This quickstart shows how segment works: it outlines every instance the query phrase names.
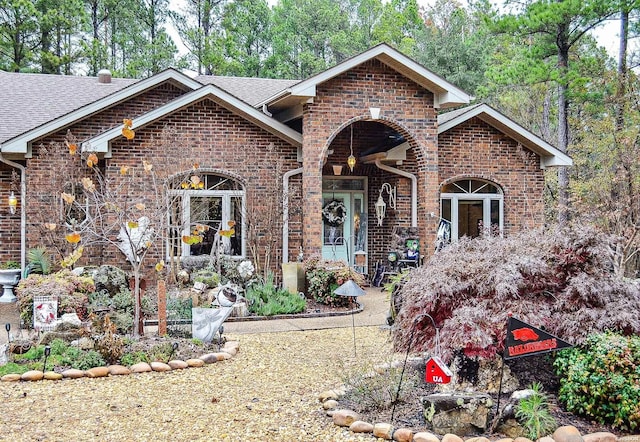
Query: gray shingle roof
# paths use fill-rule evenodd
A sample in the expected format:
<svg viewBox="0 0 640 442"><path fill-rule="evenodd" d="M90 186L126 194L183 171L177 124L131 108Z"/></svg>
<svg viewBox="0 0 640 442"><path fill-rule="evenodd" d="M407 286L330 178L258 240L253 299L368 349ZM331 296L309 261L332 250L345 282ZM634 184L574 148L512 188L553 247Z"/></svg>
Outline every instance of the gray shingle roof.
<svg viewBox="0 0 640 442"><path fill-rule="evenodd" d="M0 71L0 143L30 130L120 90L140 80L113 78L110 84L99 84L97 77L86 77L57 75L13 73Z"/></svg>
<svg viewBox="0 0 640 442"><path fill-rule="evenodd" d="M211 76L198 76L194 78L201 83L206 84L212 84L253 106L271 97L277 93L299 82L299 80L291 80L243 77Z"/></svg>

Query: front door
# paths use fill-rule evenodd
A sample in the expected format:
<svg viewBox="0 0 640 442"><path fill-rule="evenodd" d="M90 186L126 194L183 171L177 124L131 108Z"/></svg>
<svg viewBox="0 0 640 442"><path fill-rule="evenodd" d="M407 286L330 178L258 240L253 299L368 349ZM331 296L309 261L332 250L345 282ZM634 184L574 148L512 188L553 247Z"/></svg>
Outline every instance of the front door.
<svg viewBox="0 0 640 442"><path fill-rule="evenodd" d="M366 243L366 213L364 213L364 192L324 192L323 197L323 227L322 236L323 240L322 255L323 259L337 261L345 261L349 266L354 266L354 252L359 251L364 251Z"/></svg>

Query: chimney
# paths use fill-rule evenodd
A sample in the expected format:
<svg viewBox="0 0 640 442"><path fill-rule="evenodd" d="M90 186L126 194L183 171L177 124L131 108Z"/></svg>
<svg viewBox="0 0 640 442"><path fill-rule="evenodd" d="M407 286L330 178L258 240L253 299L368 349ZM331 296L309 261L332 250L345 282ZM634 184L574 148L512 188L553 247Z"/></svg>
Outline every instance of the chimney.
<svg viewBox="0 0 640 442"><path fill-rule="evenodd" d="M101 84L110 84L111 82L111 72L107 69L101 69L98 73L98 82Z"/></svg>

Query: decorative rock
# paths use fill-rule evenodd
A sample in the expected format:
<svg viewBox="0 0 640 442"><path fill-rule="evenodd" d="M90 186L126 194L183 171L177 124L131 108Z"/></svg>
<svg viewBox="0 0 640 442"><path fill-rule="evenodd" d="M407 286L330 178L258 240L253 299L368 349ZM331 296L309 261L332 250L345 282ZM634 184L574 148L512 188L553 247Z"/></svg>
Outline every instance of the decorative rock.
<svg viewBox="0 0 640 442"><path fill-rule="evenodd" d="M409 442L413 441L413 431L407 428L399 428L394 431L392 436L394 441L399 442Z"/></svg>
<svg viewBox="0 0 640 442"><path fill-rule="evenodd" d="M127 375L131 374L131 370L124 366L115 364L113 365L108 366L109 374L113 376L122 375Z"/></svg>
<svg viewBox="0 0 640 442"><path fill-rule="evenodd" d="M473 437L465 440L467 441L465 442L490 442L490 440L488 438L484 437Z"/></svg>
<svg viewBox="0 0 640 442"><path fill-rule="evenodd" d="M43 379L44 375L45 374L41 371L35 370L31 370L26 372L21 375L21 380L26 381L38 381Z"/></svg>
<svg viewBox="0 0 640 442"><path fill-rule="evenodd" d="M525 437L518 437L514 439L514 442L534 442L529 439Z"/></svg>
<svg viewBox="0 0 640 442"><path fill-rule="evenodd" d="M86 370L85 373L87 377L92 378L107 377L109 374L109 368L107 367L93 367L93 368Z"/></svg>
<svg viewBox="0 0 640 442"><path fill-rule="evenodd" d="M373 434L375 437L382 438L386 440L393 440L394 429L392 425L387 423L376 423L373 430Z"/></svg>
<svg viewBox="0 0 640 442"><path fill-rule="evenodd" d="M20 381L21 379L21 375L19 374L13 373L11 374L7 374L3 376L0 379L0 381L5 382L11 382Z"/></svg>
<svg viewBox="0 0 640 442"><path fill-rule="evenodd" d="M180 369L184 369L189 367L187 363L185 361L179 360L173 360L168 362L168 365L174 370Z"/></svg>
<svg viewBox="0 0 640 442"><path fill-rule="evenodd" d="M64 371L63 370L62 374L64 378L76 379L81 378L85 376L85 372L81 370L75 369L68 369Z"/></svg>
<svg viewBox="0 0 640 442"><path fill-rule="evenodd" d="M199 359L202 359L205 363L206 364L211 364L219 361L218 360L217 354L213 353L209 353L199 357Z"/></svg>
<svg viewBox="0 0 640 442"><path fill-rule="evenodd" d="M617 436L609 432L598 432L594 433L591 433L583 436L584 442L617 442L618 440Z"/></svg>
<svg viewBox="0 0 640 442"><path fill-rule="evenodd" d="M60 373L55 372L51 371L48 371L44 373L44 379L49 380L59 380L63 379L63 375Z"/></svg>
<svg viewBox="0 0 640 442"><path fill-rule="evenodd" d="M337 400L340 398L339 397L334 390L330 390L332 391L325 391L319 394L319 400L320 402L324 402L328 400Z"/></svg>
<svg viewBox="0 0 640 442"><path fill-rule="evenodd" d="M326 413L327 416L331 417L339 410L332 409L331 410L327 410Z"/></svg>
<svg viewBox="0 0 640 442"><path fill-rule="evenodd" d="M444 435L441 442L464 442L462 438L454 434L448 433Z"/></svg>
<svg viewBox="0 0 640 442"><path fill-rule="evenodd" d="M224 346L225 350L227 348L233 348L237 351L239 351L240 343L239 341L227 341Z"/></svg>
<svg viewBox="0 0 640 442"><path fill-rule="evenodd" d="M82 350L91 350L95 347L95 342L90 338L86 337L82 337L75 341L77 347Z"/></svg>
<svg viewBox="0 0 640 442"><path fill-rule="evenodd" d="M348 427L355 421L359 420L359 415L351 410L337 410L333 415L333 423L338 426L344 427Z"/></svg>
<svg viewBox="0 0 640 442"><path fill-rule="evenodd" d="M151 372L152 370L151 366L148 363L144 362L140 362L136 364L135 364L130 367L131 372L134 373L138 373Z"/></svg>
<svg viewBox="0 0 640 442"><path fill-rule="evenodd" d="M328 410L337 408L339 404L336 400L328 400L324 402L323 401L322 407L323 405L323 409Z"/></svg>
<svg viewBox="0 0 640 442"><path fill-rule="evenodd" d="M501 438L494 442L513 442L513 438ZM550 439L551 439L550 441L546 440L543 440L544 438L541 439L537 441L540 442L554 442L553 439L549 438Z"/></svg>
<svg viewBox="0 0 640 442"><path fill-rule="evenodd" d="M492 398L488 394L480 393L472 393L453 392L449 393L438 393L429 395L422 399L424 412L428 424L435 433L442 434L452 433L461 436L485 431L487 427L488 414L493 404Z"/></svg>
<svg viewBox="0 0 640 442"><path fill-rule="evenodd" d="M625 435L627 436L622 436L618 438L618 442L640 442L640 435Z"/></svg>
<svg viewBox="0 0 640 442"><path fill-rule="evenodd" d="M568 425L570 426L562 426L556 429L552 436L555 442L578 442L576 436L580 437L580 439L583 439L578 429L574 426Z"/></svg>
<svg viewBox="0 0 640 442"><path fill-rule="evenodd" d="M440 442L439 438L435 435L433 433L427 432L419 432L415 434L414 433L413 441L416 442Z"/></svg>
<svg viewBox="0 0 640 442"><path fill-rule="evenodd" d="M225 345L221 350L222 352L230 354L231 356L235 356L237 353L237 348L233 347L228 347Z"/></svg>
<svg viewBox="0 0 640 442"><path fill-rule="evenodd" d="M189 359L185 361L188 365L190 367L201 367L205 365L204 361L201 359Z"/></svg>
<svg viewBox="0 0 640 442"><path fill-rule="evenodd" d="M58 320L58 324L67 324L74 327L80 327L82 326L82 322L79 318L77 314L78 313L64 313Z"/></svg>
<svg viewBox="0 0 640 442"><path fill-rule="evenodd" d="M354 421L349 427L349 430L354 433L372 433L374 428L373 424L359 420L356 420L358 421Z"/></svg>
<svg viewBox="0 0 640 442"><path fill-rule="evenodd" d="M216 354L221 356L219 357L222 357L222 360L227 360L232 358L234 356L224 351L222 351L219 353Z"/></svg>
<svg viewBox="0 0 640 442"><path fill-rule="evenodd" d="M536 442L555 442L553 438L549 436L545 436L541 438ZM495 441L498 442L500 441Z"/></svg>
<svg viewBox="0 0 640 442"><path fill-rule="evenodd" d="M153 371L159 372L163 372L172 371L171 367L167 364L162 362L155 361L150 363L150 365Z"/></svg>
<svg viewBox="0 0 640 442"><path fill-rule="evenodd" d="M498 425L497 430L499 433L505 435L509 439L513 439L521 436L526 432L520 423L514 418L510 418L506 419Z"/></svg>

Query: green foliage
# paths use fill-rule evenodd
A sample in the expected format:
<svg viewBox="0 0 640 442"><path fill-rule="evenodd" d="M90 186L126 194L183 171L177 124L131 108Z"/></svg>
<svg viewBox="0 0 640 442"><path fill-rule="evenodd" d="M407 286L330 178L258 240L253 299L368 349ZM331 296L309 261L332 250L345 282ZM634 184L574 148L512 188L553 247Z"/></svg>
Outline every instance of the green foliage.
<svg viewBox="0 0 640 442"><path fill-rule="evenodd" d="M526 432L526 436L532 440L537 440L542 437L548 435L557 428L557 423L550 411L548 398L542 391L542 387L540 383L535 383L529 388L533 390L533 394L519 401L515 408L515 416L524 428Z"/></svg>
<svg viewBox="0 0 640 442"><path fill-rule="evenodd" d="M98 321L103 321L106 314L110 316L110 321L115 325L117 334L127 334L132 332L134 319L134 299L133 295L129 289L122 287L120 291L112 296L104 291L90 293L88 297L88 312L96 316ZM141 301L142 307L143 314L152 314L150 297L144 296Z"/></svg>
<svg viewBox="0 0 640 442"><path fill-rule="evenodd" d="M170 359L174 351L171 342L165 342L155 345L147 351L147 357L150 362L162 362L167 363Z"/></svg>
<svg viewBox="0 0 640 442"><path fill-rule="evenodd" d="M473 239L462 239L434 255L425 265L410 272L399 293L402 303L394 331L394 343L399 352L406 350L415 317L426 312L432 316L439 330L439 340L443 358L448 361L457 350L463 350L467 356L491 357L503 350L506 330L505 326L509 314L531 324L545 327L551 333L573 343L582 343L590 334L608 329L640 334L640 288L636 282L618 277L611 272L609 252L614 239L588 226L576 226L572 228L549 230L532 230L502 238L489 236ZM414 330L420 339L413 343L413 351L429 351L435 348L435 330L430 321L421 321Z"/></svg>
<svg viewBox="0 0 640 442"><path fill-rule="evenodd" d="M120 363L125 366L131 366L141 362L149 363L150 361L148 355L143 351L134 351L136 352L131 352L123 354L120 360Z"/></svg>
<svg viewBox="0 0 640 442"><path fill-rule="evenodd" d="M29 365L12 362L8 362L7 364L0 366L0 377L1 377L7 374L12 374L16 373L18 374L22 374L32 369Z"/></svg>
<svg viewBox="0 0 640 442"><path fill-rule="evenodd" d="M16 293L21 319L28 328L33 326L33 296L55 296L58 300L58 315L75 312L81 320L87 320L87 313L88 295L95 290L93 282L90 278L78 276L68 270L62 270L56 273L48 275L31 274L26 278L21 280L16 289Z"/></svg>
<svg viewBox="0 0 640 442"><path fill-rule="evenodd" d="M219 274L211 267L206 268L202 269L195 272L192 275L193 280L197 282L201 282L207 285L207 287L212 288L217 287L221 282L221 278Z"/></svg>
<svg viewBox="0 0 640 442"><path fill-rule="evenodd" d="M51 258L47 249L43 246L34 248L28 250L26 258L28 263L25 272L26 275L33 273L41 274L46 275L51 273L52 267L51 262Z"/></svg>
<svg viewBox="0 0 640 442"><path fill-rule="evenodd" d="M251 312L261 316L270 316L280 314L290 314L302 312L306 306L306 300L301 297L297 294L291 294L288 290L279 288L274 285L274 276L272 272L268 272L266 282L254 284L248 288L245 296L249 303L249 309Z"/></svg>
<svg viewBox="0 0 640 442"><path fill-rule="evenodd" d="M386 410L392 407L397 395L397 403L407 402L411 397L411 393L421 381L416 370L408 370L402 374L402 367L394 367L386 368L382 374L379 369L369 365L356 368L346 371L343 375L343 383L347 390L346 398L356 404L359 412L374 410ZM402 385L399 393L397 391L402 376Z"/></svg>
<svg viewBox="0 0 640 442"><path fill-rule="evenodd" d="M640 355L640 336L624 336L610 332L590 336L581 346L562 351L558 354L554 365L560 380L559 398L569 411L596 421L609 424L614 428L626 431L633 431L640 428Z"/></svg>
<svg viewBox="0 0 640 442"><path fill-rule="evenodd" d="M19 262L10 260L0 264L0 269L20 269L21 267Z"/></svg>
<svg viewBox="0 0 640 442"><path fill-rule="evenodd" d="M84 351L79 353L76 359L72 362L71 366L76 369L83 370L87 370L96 367L105 366L106 362L100 353L94 350Z"/></svg>
<svg viewBox="0 0 640 442"><path fill-rule="evenodd" d="M341 261L308 260L305 265L305 273L307 284L307 296L312 298L317 302L332 306L349 306L350 300L348 297L340 296L333 293L336 288L351 279L357 284L361 286L364 282L362 275L358 273Z"/></svg>

